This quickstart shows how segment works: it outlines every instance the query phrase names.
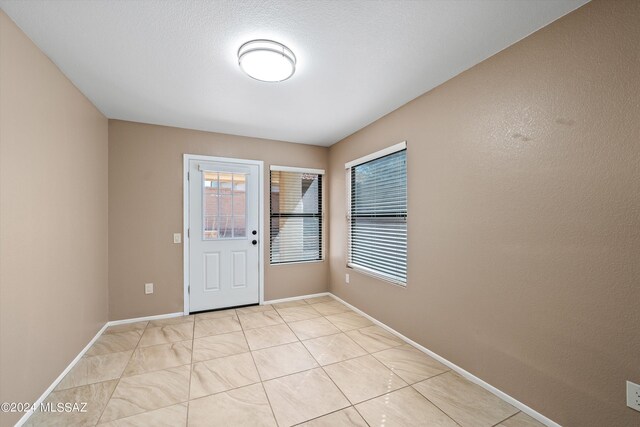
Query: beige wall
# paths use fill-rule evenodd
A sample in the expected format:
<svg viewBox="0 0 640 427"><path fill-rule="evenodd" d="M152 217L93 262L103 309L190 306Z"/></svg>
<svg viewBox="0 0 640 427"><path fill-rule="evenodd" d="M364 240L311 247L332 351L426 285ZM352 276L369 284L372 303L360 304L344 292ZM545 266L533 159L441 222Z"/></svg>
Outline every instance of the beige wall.
<svg viewBox="0 0 640 427"><path fill-rule="evenodd" d="M172 233L182 232L183 223L182 200L183 193L182 170L184 153L260 160L264 160L265 224L268 228L269 165L273 164L326 169L328 158L327 148L128 122L111 120L109 126L109 295L111 320L183 311L183 267L182 244L172 244ZM265 247L265 299L269 300L327 291L328 279L328 262L291 265L268 266L269 250L268 241ZM143 287L145 282L155 283L155 294L145 295ZM325 200L325 211L329 205Z"/></svg>
<svg viewBox="0 0 640 427"><path fill-rule="evenodd" d="M565 426L640 426L640 413L625 407L625 380L640 381L640 102L640 1L594 1L343 140L330 148L331 253L331 291L402 333ZM409 254L409 283L405 289L351 271L351 284L345 285L346 236L344 163L403 140L408 140Z"/></svg>
<svg viewBox="0 0 640 427"><path fill-rule="evenodd" d="M0 11L0 335L0 401L34 402L77 355L108 319L107 265L107 185L108 125L106 119L4 13ZM12 425L21 415L1 413L0 425Z"/></svg>
<svg viewBox="0 0 640 427"><path fill-rule="evenodd" d="M389 325L563 425L639 425L640 415L624 406L624 380L640 381L639 284L640 274L640 119L640 50L640 2L630 1L594 1L344 140L331 149L119 121L107 121L5 15L0 11L0 366L0 401L33 401L45 390L107 320L182 311L182 245L172 244L172 233L182 231L182 153L265 160L265 195L269 164L330 168L330 262L265 267L265 299L273 299L325 291L330 278L330 290ZM403 140L409 143L409 282L406 290L346 269L344 162ZM0 425L16 422L18 415L0 414ZM156 283L155 294L144 296L143 283ZM344 273L351 272L351 285L344 285Z"/></svg>

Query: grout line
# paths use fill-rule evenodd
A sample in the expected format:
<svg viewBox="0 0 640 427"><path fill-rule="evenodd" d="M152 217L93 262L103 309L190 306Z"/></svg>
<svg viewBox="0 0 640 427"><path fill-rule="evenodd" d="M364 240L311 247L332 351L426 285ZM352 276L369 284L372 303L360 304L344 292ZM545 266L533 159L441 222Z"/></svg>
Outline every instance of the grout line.
<svg viewBox="0 0 640 427"><path fill-rule="evenodd" d="M433 405L436 409L442 413L453 422L459 426L461 425L457 422L448 414L439 407L432 402L413 387L413 384L407 384L407 385L399 388L376 396L362 401L355 404L353 404L354 409L361 415L364 420L364 417L358 410L356 406L366 402L368 402L386 395L393 393L398 392L405 389L410 388L420 396Z"/></svg>
<svg viewBox="0 0 640 427"><path fill-rule="evenodd" d="M116 390L117 389L126 369L131 362L132 358L136 351L144 333L149 324L147 323L139 336L138 341L131 354L129 359L122 372L117 380L116 384L108 398L101 412L99 417L97 419L96 425L98 424L103 416L105 411L111 400ZM109 420L112 421L114 420Z"/></svg>
<svg viewBox="0 0 640 427"><path fill-rule="evenodd" d="M415 392L416 392L422 397L430 403L447 417L453 421L456 425L461 426L461 424L459 423L450 415L436 404L436 403L432 401L421 393L414 387L413 386L418 383L415 383L411 385L411 386ZM444 372L433 377L428 378L430 379L440 375L444 374Z"/></svg>
<svg viewBox="0 0 640 427"><path fill-rule="evenodd" d="M370 398L368 398L352 405L355 407L357 405L373 400L391 393L395 392L409 388L412 388L412 386L408 384L406 385L401 387L393 390L391 391L385 392L379 395L374 396Z"/></svg>
<svg viewBox="0 0 640 427"><path fill-rule="evenodd" d="M408 384L412 386L421 382L427 381L442 375L452 372L451 369L447 369L447 370L434 375L415 382Z"/></svg>
<svg viewBox="0 0 640 427"><path fill-rule="evenodd" d="M257 349L252 349L247 338L245 332L245 338L247 341L249 349L252 352L259 351L267 349L284 345L293 344L297 342L301 342L301 341L297 335L291 329L288 324L284 323L286 324L269 326L261 328L249 329L252 331L257 330L264 329L277 326L286 326L291 333L293 334L296 339L295 341L288 342L272 345L266 347L262 347Z"/></svg>
<svg viewBox="0 0 640 427"><path fill-rule="evenodd" d="M331 376L329 374L324 368L324 366L321 366L321 368L326 376L332 382L336 388L342 395L345 399L350 405L351 406L353 406L353 403L351 401L335 382ZM346 408L341 408L344 409Z"/></svg>
<svg viewBox="0 0 640 427"><path fill-rule="evenodd" d="M168 408L169 407L183 404L187 404L187 409L188 407L188 400L184 400L186 401L180 401L166 405L162 406L142 412L128 415L124 417L119 418L106 422L109 423L109 424L137 416L138 416L151 412L159 410Z"/></svg>
<svg viewBox="0 0 640 427"><path fill-rule="evenodd" d="M193 338L189 339L189 338L186 339L179 339L175 341L171 341L160 343L149 345L137 345L136 350L140 350L152 348L162 346L173 345L187 342L191 340L192 342Z"/></svg>
<svg viewBox="0 0 640 427"><path fill-rule="evenodd" d="M360 413L358 409L354 404L353 407L356 412L364 421L367 425L367 426L372 427L371 425L362 414L363 413Z"/></svg>
<svg viewBox="0 0 640 427"><path fill-rule="evenodd" d="M347 406L347 407L335 410L319 416L309 419L293 425L292 427L300 426L301 425L318 419L327 416L346 410L350 408L354 408L355 409L353 404L349 406ZM368 422L367 425L369 425ZM366 419L365 422L366 424Z"/></svg>
<svg viewBox="0 0 640 427"><path fill-rule="evenodd" d="M76 385L69 387L58 389L58 388L62 382L62 380L51 393L56 392L71 390L76 388L88 386L105 382L114 381L119 379L122 375L113 378L96 381L84 384ZM133 350L126 350L122 351L95 356L83 356L82 360L83 359L87 359L100 357L122 353L130 352L133 353ZM68 374L62 379L65 379ZM126 364L125 367L126 369ZM123 370L124 372L124 367Z"/></svg>
<svg viewBox="0 0 640 427"><path fill-rule="evenodd" d="M188 402L193 400L197 400L211 396L225 393L231 391L257 384L263 382L260 380L244 385L235 387L211 393L201 396L195 397L192 400L190 397L184 402ZM195 362L194 364L198 364L205 363L211 361L229 357L244 355L250 352L242 352L244 353L239 353L231 355L199 362ZM181 365L166 369L171 369L180 367L188 365ZM178 402L174 404L181 403L182 402ZM153 372L158 372L157 370Z"/></svg>
<svg viewBox="0 0 640 427"><path fill-rule="evenodd" d="M238 331L233 331L225 332L214 334L206 335L198 337L195 337L195 333L194 336L193 340L198 340L211 337L216 336L226 335L235 333L242 332L242 330L236 330Z"/></svg>
<svg viewBox="0 0 640 427"><path fill-rule="evenodd" d="M519 410L516 413L504 419L493 425L491 426L494 427L495 427L508 420L515 417L517 415L523 412Z"/></svg>
<svg viewBox="0 0 640 427"><path fill-rule="evenodd" d="M195 343L194 344L195 338L195 330L196 318L194 315L193 324L192 334L191 347L191 362L189 368L190 369L189 374L189 386L187 392L187 413L185 423L186 426L188 426L189 412L191 397L191 386L193 369L194 361L193 355Z"/></svg>
<svg viewBox="0 0 640 427"><path fill-rule="evenodd" d="M174 369L190 365L192 363L190 362L186 362L188 363L184 363L177 365L171 366L159 369L155 369L148 371L137 373L130 375L124 375L120 377L122 378L129 378L137 376L144 375L152 373Z"/></svg>
<svg viewBox="0 0 640 427"><path fill-rule="evenodd" d="M257 365L252 351L249 345L244 327L241 322L241 329L243 333L244 338L248 349L249 347L249 353L251 357L256 371L258 375L259 382L261 386L268 403L274 420L277 426L279 424L274 411L268 395L265 388L263 380ZM254 329L260 329L259 327Z"/></svg>
<svg viewBox="0 0 640 427"><path fill-rule="evenodd" d="M260 381L259 384L261 385L263 392L264 393L268 403L274 420L277 426L278 425L279 425L278 421L276 417L271 403L263 381ZM255 365L255 360L254 363Z"/></svg>
<svg viewBox="0 0 640 427"><path fill-rule="evenodd" d="M217 317L208 318L203 316L195 315L193 323L217 320L225 319L230 318L234 318L238 319L238 322L240 320L238 314L229 314L229 315Z"/></svg>

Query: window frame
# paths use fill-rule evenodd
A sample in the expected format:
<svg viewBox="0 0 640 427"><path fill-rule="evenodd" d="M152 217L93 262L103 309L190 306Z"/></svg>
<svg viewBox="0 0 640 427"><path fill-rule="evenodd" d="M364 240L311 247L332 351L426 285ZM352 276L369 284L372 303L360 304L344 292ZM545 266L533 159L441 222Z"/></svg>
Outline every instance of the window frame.
<svg viewBox="0 0 640 427"><path fill-rule="evenodd" d="M305 168L285 166L271 165L269 171L269 264L275 266L293 264L316 263L324 261L325 257L324 220L324 182L325 170L321 169ZM308 260L291 260L276 262L273 261L273 257L271 237L272 233L272 222L274 218L318 218L319 222L318 244L319 258ZM272 172L287 172L318 175L318 214L309 213L287 214L274 214L272 202Z"/></svg>
<svg viewBox="0 0 640 427"><path fill-rule="evenodd" d="M404 288L408 285L409 277L408 248L408 242L409 238L408 231L408 218L409 214L408 201L408 169L407 172L407 211L405 216L405 222L407 230L407 259L405 263L406 274L404 281L383 272L363 266L351 262L352 244L352 227L353 223L352 214L352 172L355 167L399 152L407 150L407 141L402 142L346 163L345 168L346 196L347 239L347 258L346 267L350 269Z"/></svg>

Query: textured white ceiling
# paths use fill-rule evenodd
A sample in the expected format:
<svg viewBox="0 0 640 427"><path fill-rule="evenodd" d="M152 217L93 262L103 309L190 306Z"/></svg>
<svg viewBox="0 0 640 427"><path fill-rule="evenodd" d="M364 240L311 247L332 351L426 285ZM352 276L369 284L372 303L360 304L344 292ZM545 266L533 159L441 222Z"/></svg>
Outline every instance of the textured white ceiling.
<svg viewBox="0 0 640 427"><path fill-rule="evenodd" d="M367 0L345 1L245 1L71 0L0 0L0 6L104 114L111 118L319 145L331 145L412 99L440 84L583 4L587 0L475 0L381 1ZM268 38L282 42L294 51L298 59L297 73L290 80L280 83L264 83L253 80L242 73L237 64L236 52L241 43L255 38Z"/></svg>

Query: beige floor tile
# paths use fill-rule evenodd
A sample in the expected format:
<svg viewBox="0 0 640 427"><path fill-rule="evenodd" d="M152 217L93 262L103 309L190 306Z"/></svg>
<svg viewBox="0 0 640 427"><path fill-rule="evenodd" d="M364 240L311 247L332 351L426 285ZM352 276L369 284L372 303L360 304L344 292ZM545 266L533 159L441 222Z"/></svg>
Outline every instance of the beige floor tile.
<svg viewBox="0 0 640 427"><path fill-rule="evenodd" d="M190 394L190 399L193 399L220 392L260 382L260 378L256 369L251 353L244 353L236 355L195 363L192 368Z"/></svg>
<svg viewBox="0 0 640 427"><path fill-rule="evenodd" d="M346 312L327 316L325 317L337 327L343 331L347 331L361 328L373 325L373 323L364 317L354 312Z"/></svg>
<svg viewBox="0 0 640 427"><path fill-rule="evenodd" d="M386 331L378 326L375 325L346 332L346 334L367 351L371 353L399 346L405 344L401 339Z"/></svg>
<svg viewBox="0 0 640 427"><path fill-rule="evenodd" d="M500 423L497 427L544 427L544 425L528 415L522 412L519 412L514 416Z"/></svg>
<svg viewBox="0 0 640 427"><path fill-rule="evenodd" d="M150 326L146 328L142 336L138 345L142 347L181 341L189 340L193 338L193 331L194 327L192 322L184 322L182 323L174 324L157 327L152 327Z"/></svg>
<svg viewBox="0 0 640 427"><path fill-rule="evenodd" d="M316 304L320 303L336 301L334 298L328 295L317 297L305 299L303 300L308 304Z"/></svg>
<svg viewBox="0 0 640 427"><path fill-rule="evenodd" d="M287 308L304 306L308 306L308 304L303 300L295 300L291 301L288 301L279 303L271 304L271 306L275 309L282 309Z"/></svg>
<svg viewBox="0 0 640 427"><path fill-rule="evenodd" d="M178 404L120 419L105 423L98 424L98 427L147 427L151 426L156 427L185 427L187 420L187 413L188 403Z"/></svg>
<svg viewBox="0 0 640 427"><path fill-rule="evenodd" d="M243 330L237 317L233 316L234 317L223 317L223 318L196 320L195 325L194 337L199 338L212 335L224 334L225 333L240 331Z"/></svg>
<svg viewBox="0 0 640 427"><path fill-rule="evenodd" d="M281 427L294 425L329 413L350 406L348 401L322 369L314 369L264 382L264 386L278 423Z"/></svg>
<svg viewBox="0 0 640 427"><path fill-rule="evenodd" d="M332 302L318 303L311 306L316 310L324 316L342 313L343 312L349 312L352 310L345 305L337 301L330 301Z"/></svg>
<svg viewBox="0 0 640 427"><path fill-rule="evenodd" d="M350 407L345 409L320 417L299 425L301 427L368 427L367 423L353 407Z"/></svg>
<svg viewBox="0 0 640 427"><path fill-rule="evenodd" d="M275 310L268 310L268 311L239 315L240 321L244 330L253 329L262 327L271 326L284 323L283 319L281 318Z"/></svg>
<svg viewBox="0 0 640 427"><path fill-rule="evenodd" d="M275 427L276 425L267 397L261 384L255 384L249 386L189 401L189 408L188 427L228 427L232 426L263 427Z"/></svg>
<svg viewBox="0 0 640 427"><path fill-rule="evenodd" d="M187 401L189 389L190 366L181 366L174 368L121 378L106 407L100 421L105 422L134 415Z"/></svg>
<svg viewBox="0 0 640 427"><path fill-rule="evenodd" d="M226 310L220 310L208 312L198 313L194 315L196 321L200 320L221 319L219 318L232 317L237 316L237 309L228 309Z"/></svg>
<svg viewBox="0 0 640 427"><path fill-rule="evenodd" d="M251 350L255 350L298 341L296 336L286 324L279 325L271 326L261 328L246 330L245 334L247 341Z"/></svg>
<svg viewBox="0 0 640 427"><path fill-rule="evenodd" d="M306 305L302 306L276 309L282 318L286 322L292 322L310 319L313 318L319 317L322 315L317 311L310 305Z"/></svg>
<svg viewBox="0 0 640 427"><path fill-rule="evenodd" d="M117 380L113 380L64 390L52 392L45 400L45 404L50 404L54 407L59 403L87 403L86 408L80 408L87 412L76 411L70 412L36 412L29 419L26 425L42 427L45 426L94 426L98 421L117 383Z"/></svg>
<svg viewBox="0 0 640 427"><path fill-rule="evenodd" d="M324 368L327 373L349 400L354 404L382 395L406 386L408 385L390 370L370 355L365 356L330 365Z"/></svg>
<svg viewBox="0 0 640 427"><path fill-rule="evenodd" d="M463 427L471 427L492 426L517 413L517 409L479 386L470 382L454 372L448 372L413 385L413 387L447 414Z"/></svg>
<svg viewBox="0 0 640 427"><path fill-rule="evenodd" d="M302 342L316 360L323 366L329 364L361 356L366 355L366 351L359 346L352 340L343 333L321 337Z"/></svg>
<svg viewBox="0 0 640 427"><path fill-rule="evenodd" d="M372 355L408 383L412 384L445 372L449 370L449 368L415 348L407 344L379 352Z"/></svg>
<svg viewBox="0 0 640 427"><path fill-rule="evenodd" d="M111 353L133 350L137 345L140 339L143 330L133 330L130 331L115 333L101 335L85 354L88 356L94 356Z"/></svg>
<svg viewBox="0 0 640 427"><path fill-rule="evenodd" d="M300 340L304 340L329 335L340 333L341 331L325 318L322 317L312 319L288 323L289 326L298 337Z"/></svg>
<svg viewBox="0 0 640 427"><path fill-rule="evenodd" d="M61 390L119 378L122 374L130 359L133 351L128 351L124 352L110 353L97 356L82 357L78 362L56 387L56 390Z"/></svg>
<svg viewBox="0 0 640 427"><path fill-rule="evenodd" d="M253 353L256 365L263 381L295 373L314 368L319 366L303 345L298 342L290 344L287 344L255 351Z"/></svg>
<svg viewBox="0 0 640 427"><path fill-rule="evenodd" d="M142 373L160 370L181 365L190 364L192 359L192 341L181 341L183 342L164 344L139 348L135 350L123 374L125 376L137 375Z"/></svg>
<svg viewBox="0 0 640 427"><path fill-rule="evenodd" d="M274 310L274 307L271 305L254 305L256 306L252 306L240 308L236 309L237 314L248 314L266 311Z"/></svg>
<svg viewBox="0 0 640 427"><path fill-rule="evenodd" d="M195 319L195 315L191 315L187 316L180 316L154 320L149 322L148 327L157 327L169 325L173 325L183 323L193 322Z"/></svg>
<svg viewBox="0 0 640 427"><path fill-rule="evenodd" d="M451 427L458 427L456 423L434 405L410 387L407 387L359 404L355 406L357 410L371 427L410 426Z"/></svg>
<svg viewBox="0 0 640 427"><path fill-rule="evenodd" d="M149 322L145 321L140 322L127 323L108 327L104 332L104 334L109 334L123 332L134 331L138 331L142 332L146 327Z"/></svg>
<svg viewBox="0 0 640 427"><path fill-rule="evenodd" d="M197 338L193 340L193 362L202 361L241 353L248 352L249 348L242 332L234 332L232 333L210 336L202 338Z"/></svg>

